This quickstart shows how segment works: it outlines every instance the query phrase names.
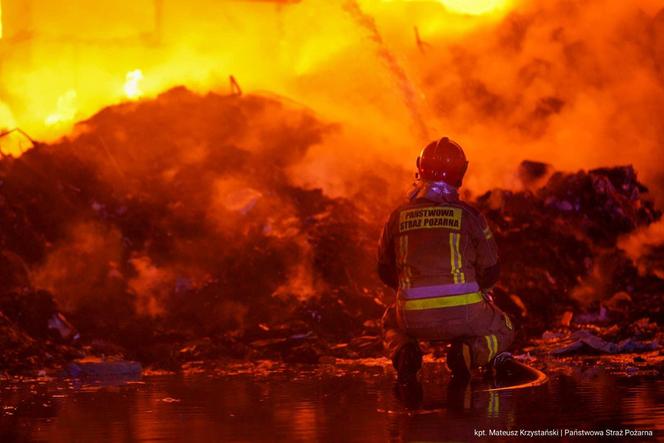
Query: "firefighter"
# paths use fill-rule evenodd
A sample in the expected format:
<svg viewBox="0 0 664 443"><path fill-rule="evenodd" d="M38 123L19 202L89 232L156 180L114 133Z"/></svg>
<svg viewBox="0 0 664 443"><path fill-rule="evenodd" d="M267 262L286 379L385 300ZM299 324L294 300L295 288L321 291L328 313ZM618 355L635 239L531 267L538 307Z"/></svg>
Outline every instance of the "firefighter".
<svg viewBox="0 0 664 443"><path fill-rule="evenodd" d="M459 199L458 192L468 165L462 146L446 137L426 145L417 159L417 182L407 201L392 212L384 227L379 244L378 271L382 281L397 291L396 303L387 309L383 318L383 339L386 350L398 374L398 380L404 384L415 380L422 363L422 354L417 340L452 342L447 354L447 364L455 379L468 379L474 369L482 366L495 369L499 373L502 365L511 359L511 355L505 351L514 339L513 327L508 316L495 306L488 296L489 289L498 281L500 269L496 243L484 217L474 208Z"/></svg>

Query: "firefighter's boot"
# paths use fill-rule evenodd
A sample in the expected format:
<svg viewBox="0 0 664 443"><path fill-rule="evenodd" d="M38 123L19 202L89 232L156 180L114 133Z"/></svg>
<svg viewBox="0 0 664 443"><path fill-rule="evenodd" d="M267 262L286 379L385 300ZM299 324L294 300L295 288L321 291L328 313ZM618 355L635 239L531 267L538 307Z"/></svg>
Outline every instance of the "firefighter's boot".
<svg viewBox="0 0 664 443"><path fill-rule="evenodd" d="M422 353L417 343L413 342L407 342L396 352L393 358L393 365L397 372L398 375L397 382L403 384L417 383L417 374L422 365Z"/></svg>
<svg viewBox="0 0 664 443"><path fill-rule="evenodd" d="M471 372L471 364L470 349L467 344L460 342L454 342L449 349L447 353L446 363L454 378L460 380L466 380L470 378Z"/></svg>
<svg viewBox="0 0 664 443"><path fill-rule="evenodd" d="M495 372L495 379L499 381L508 379L514 375L514 371L518 368L515 366L514 359L511 353L507 352L502 352L495 357L493 361L493 368Z"/></svg>

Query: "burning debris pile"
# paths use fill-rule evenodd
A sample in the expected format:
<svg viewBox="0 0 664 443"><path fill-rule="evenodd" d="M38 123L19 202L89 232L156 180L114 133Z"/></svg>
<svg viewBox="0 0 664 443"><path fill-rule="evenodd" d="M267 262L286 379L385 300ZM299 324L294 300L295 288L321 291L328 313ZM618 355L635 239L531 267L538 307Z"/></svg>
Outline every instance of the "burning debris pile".
<svg viewBox="0 0 664 443"><path fill-rule="evenodd" d="M312 113L291 108L276 99L254 96L198 95L178 87L151 100L108 107L76 127L76 133L54 145L40 145L19 157L0 160L0 323L3 358L0 369L14 371L57 364L84 355L118 356L161 367L178 368L185 362L220 358L271 358L297 362L316 362L323 354L341 357L375 356L381 354L379 318L394 296L379 283L374 270L375 244L384 219L396 202L384 196L387 180L373 172L365 176L374 183L345 198L328 196L323 190L294 185L288 170L335 127L320 122ZM505 272L496 294L497 301L519 319L527 336L558 324L567 311L610 309L610 318L625 322L646 317L660 325L662 282L655 271L642 274L616 244L617 238L659 218L630 167L566 174L556 173L537 188L533 170L549 171L545 165L524 164L524 172L533 190L519 192L493 191L476 200L489 219L502 251Z"/></svg>
<svg viewBox="0 0 664 443"><path fill-rule="evenodd" d="M291 184L287 170L332 128L319 122L311 113L289 109L274 98L208 95L201 97L182 88L167 92L154 100L109 107L77 127L78 134L53 146L40 145L19 158L4 158L1 164L1 244L4 258L14 266L3 266L3 297L11 302L32 297L37 290L48 291L93 352L120 353L144 362L175 366L182 360L224 355L241 357L262 356L307 359L316 358L312 349L297 346L314 341L319 345L364 335L364 321L381 317L381 292L370 256L381 221L367 218L368 209L383 214L387 209L359 208L348 199L329 199L320 189L304 189ZM23 302L21 316L40 308ZM14 359L4 359L3 365L14 366ZM48 322L34 320L45 330ZM55 315L54 305L46 309Z"/></svg>
<svg viewBox="0 0 664 443"><path fill-rule="evenodd" d="M661 213L647 197L647 190L636 178L636 173L631 166L598 169L571 174L553 173L550 165L525 161L520 166L519 175L526 190L519 192L497 190L486 193L477 199L478 205L487 216L498 242L504 268L501 281L494 291L498 303L523 325L521 333L531 337L553 327L592 327L597 331L598 325L611 326L612 337L637 336L631 323L638 318L642 322L660 324L664 321L661 305L664 283L655 267L641 273L626 252L617 246L621 237L650 225L660 219ZM661 261L661 248L654 247L641 258ZM653 338L658 328L654 328L642 338Z"/></svg>

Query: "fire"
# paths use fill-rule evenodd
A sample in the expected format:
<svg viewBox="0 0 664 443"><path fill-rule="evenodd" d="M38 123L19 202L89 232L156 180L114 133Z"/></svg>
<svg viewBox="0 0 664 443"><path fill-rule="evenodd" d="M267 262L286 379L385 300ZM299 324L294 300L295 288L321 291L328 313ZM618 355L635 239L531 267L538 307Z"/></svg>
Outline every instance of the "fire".
<svg viewBox="0 0 664 443"><path fill-rule="evenodd" d="M341 194L352 180L337 171L352 173L371 156L388 159L393 166L412 168L412 158L424 143L442 134L452 135L468 148L473 164L466 185L477 192L492 186L512 186L512 172L523 158L548 161L554 151L556 167L567 169L633 163L647 181L660 179L649 160L661 151L659 123L650 120L662 110L661 70L651 68L662 64L664 34L654 17L661 4L652 0L621 2L601 0L583 8L578 2L521 0L379 0L223 1L201 0L195 11L175 1L102 1L111 6L103 18L91 13L85 0L71 0L64 9L55 1L16 0L2 3L2 37L0 45L0 129L19 127L38 140L51 141L70 132L72 125L110 105L160 93L181 84L198 93L210 92L276 95L315 111L322 120L339 125L343 132L326 139L295 176L329 190L336 186ZM626 32L639 38L620 38ZM607 44L615 36L621 44ZM7 153L7 141L0 142ZM340 154L338 146L348 147Z"/></svg>
<svg viewBox="0 0 664 443"><path fill-rule="evenodd" d="M76 100L77 102L77 92L74 90L69 90L58 98L57 103L57 108L55 112L47 116L44 122L47 126L51 126L72 121L76 115L77 111Z"/></svg>
<svg viewBox="0 0 664 443"><path fill-rule="evenodd" d="M0 256L28 280L49 291L90 330L115 331L115 320L136 338L135 318L188 326L183 338L246 330L254 339L253 324L297 313L329 329L378 328L360 321L360 314L378 318L384 300L377 288L373 251L384 217L404 198L417 152L428 141L446 134L463 144L471 163L462 191L471 197L495 186L511 188L474 199L492 212L513 271L506 296L520 297L540 284L542 301L576 285L594 263L593 243L578 239L577 223L592 237L611 221L617 226L638 226L635 218L653 220L652 205L643 201L631 167L590 175L552 171L633 163L644 183L657 185L664 136L664 76L664 21L643 13L633 2L548 0L458 1L305 0L297 1L200 1L196 7L170 0L102 0L110 16L90 13L85 1L14 0L2 3L3 37L0 41L0 153L21 154L33 137L45 142L69 133L65 139L43 145L18 159L3 159L0 207L6 214L0 244L22 259ZM526 168L520 181L515 166L525 159L555 163L541 168L556 179L544 190L513 192L518 187L530 188L542 175ZM522 273L523 251L543 242L541 265L525 284ZM549 267L545 256L562 256L571 266ZM96 318L113 320L98 327Z"/></svg>
<svg viewBox="0 0 664 443"><path fill-rule="evenodd" d="M441 3L449 10L456 13L474 15L481 15L493 12L501 9L505 9L510 4L509 0L440 0Z"/></svg>
<svg viewBox="0 0 664 443"><path fill-rule="evenodd" d="M140 84L144 77L142 72L139 68L131 71L126 74L126 81L123 88L126 96L130 99L135 99L140 98L143 94Z"/></svg>
<svg viewBox="0 0 664 443"><path fill-rule="evenodd" d="M124 8L113 8L102 25L97 17L89 16L83 1L75 0L66 11L46 2L43 8L32 8L30 0L3 3L3 39L0 45L3 61L0 104L6 104L20 127L39 139L51 140L68 132L75 120L88 117L105 106L158 93L181 84L200 92L226 89L232 75L245 92L266 91L287 97L314 109L330 121L355 122L348 113L361 107L369 120L361 130L385 135L384 123L389 120L393 139L409 140L412 127L420 127L423 94L404 69L409 55L392 53L403 43L389 39L398 28L413 46L411 28L415 24L421 31L423 38L471 30L474 25L469 18L458 15L461 6L434 1L422 2L369 0L339 1L307 0L300 1L208 2L195 15L172 2L138 1ZM472 2L476 13L489 8L481 2ZM409 19L396 23L404 7L408 9ZM150 85L143 82L146 70L150 72ZM333 96L344 96L348 100L338 101Z"/></svg>

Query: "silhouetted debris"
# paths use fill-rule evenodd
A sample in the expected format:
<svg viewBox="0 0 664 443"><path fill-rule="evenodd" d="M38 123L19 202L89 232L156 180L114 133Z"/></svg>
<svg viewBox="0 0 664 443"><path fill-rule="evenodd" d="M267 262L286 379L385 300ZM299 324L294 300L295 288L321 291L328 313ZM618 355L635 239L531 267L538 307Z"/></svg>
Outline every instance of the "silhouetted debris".
<svg viewBox="0 0 664 443"><path fill-rule="evenodd" d="M656 341L642 342L631 339L626 339L616 343L605 340L585 330L579 330L566 337L566 341L558 344L559 347L551 352L555 355L561 355L582 352L596 351L596 352L613 354L651 351L659 348L660 344Z"/></svg>
<svg viewBox="0 0 664 443"><path fill-rule="evenodd" d="M630 322L647 312L662 323L661 303L664 281L652 273L640 274L634 264L616 244L619 236L657 221L661 215L650 200L643 198L646 188L637 181L634 169L627 167L605 168L568 174L556 172L541 187L520 192L495 190L480 196L477 203L486 215L498 243L503 267L503 275L495 291L497 302L514 316L526 337L541 334L546 328L559 323L565 311L574 312L574 321L590 321L619 322L625 329Z"/></svg>
<svg viewBox="0 0 664 443"><path fill-rule="evenodd" d="M525 160L521 162L517 171L518 176L525 188L532 188L541 185L546 178L548 178L553 171L553 167L547 163Z"/></svg>
<svg viewBox="0 0 664 443"><path fill-rule="evenodd" d="M88 358L74 361L66 366L66 375L72 377L88 377L92 378L115 377L121 376L122 377L132 376L137 377L141 375L142 367L140 363L133 361L111 360L92 359Z"/></svg>

